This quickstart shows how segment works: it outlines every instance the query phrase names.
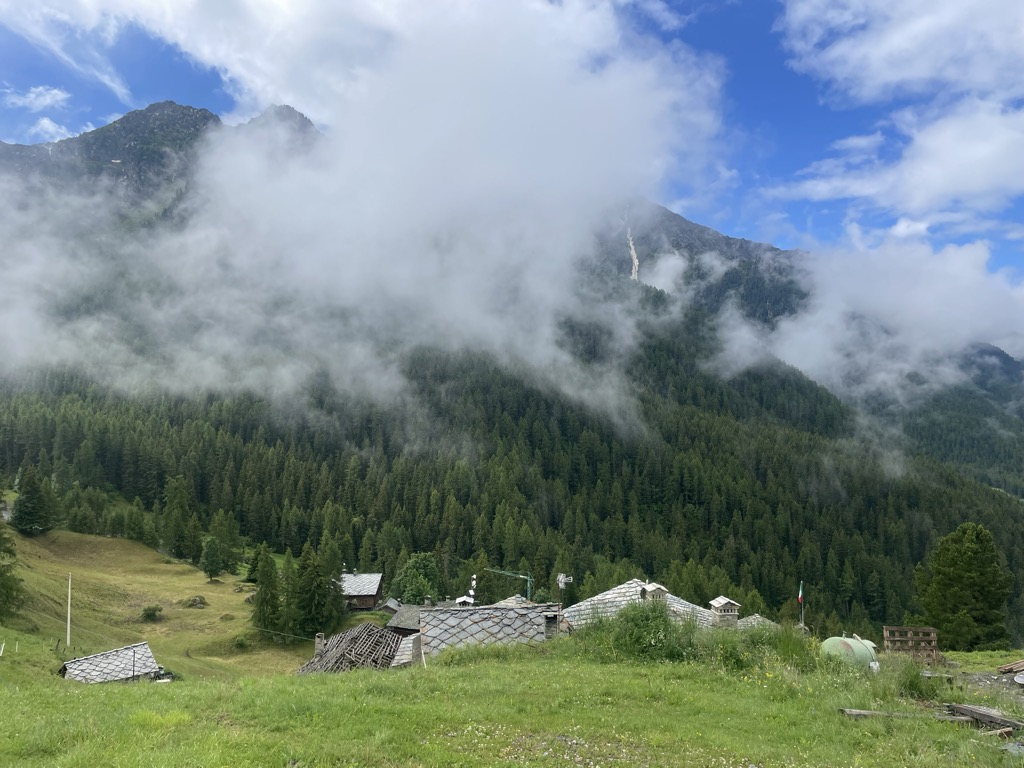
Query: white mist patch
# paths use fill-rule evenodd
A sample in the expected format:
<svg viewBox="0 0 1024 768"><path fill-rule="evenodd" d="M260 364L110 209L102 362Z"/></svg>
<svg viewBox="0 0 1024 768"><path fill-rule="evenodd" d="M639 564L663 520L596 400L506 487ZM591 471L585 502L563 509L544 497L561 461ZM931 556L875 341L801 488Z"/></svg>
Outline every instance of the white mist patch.
<svg viewBox="0 0 1024 768"><path fill-rule="evenodd" d="M88 236L81 222L109 215L115 201L91 200L80 211L57 196L20 212L1 214L6 242L16 242L0 259L10 277L0 289L0 327L18 327L19 334L0 333L0 354L19 364L65 361L130 385L150 378L174 387L264 387L283 391L325 367L341 385L388 398L402 391L399 359L416 345L485 351L601 401L618 391L614 380L580 387L573 360L559 342L562 319L589 310L581 296L576 264L594 249L594 233L607 211L634 195L654 196L667 175L683 168L695 180L714 155L721 68L679 46L641 37L609 3L497 2L472 6L451 1L434 13L416 12L327 99L319 82L317 113L331 130L306 152L292 153L286 135L270 130L222 130L208 137L191 183L184 225L141 229L130 237ZM617 328L613 343L629 344L630 330ZM84 256L76 261L68 249L80 237ZM50 211L77 210L57 223Z"/></svg>
<svg viewBox="0 0 1024 768"><path fill-rule="evenodd" d="M687 261L675 252L659 255L646 266L642 282L671 294L679 293L682 288L682 280L687 267Z"/></svg>
<svg viewBox="0 0 1024 768"><path fill-rule="evenodd" d="M892 241L874 250L822 251L807 255L801 265L808 273L810 295L808 306L799 314L781 319L774 330L744 327L746 320L728 312L722 323L728 361L742 364L759 339L765 350L842 396L855 399L880 395L899 403L964 380L965 374L955 357L971 344L982 340L997 345L1018 358L1024 353L1024 286L1011 281L1006 274L987 271L988 249L983 242L934 250L923 242Z"/></svg>

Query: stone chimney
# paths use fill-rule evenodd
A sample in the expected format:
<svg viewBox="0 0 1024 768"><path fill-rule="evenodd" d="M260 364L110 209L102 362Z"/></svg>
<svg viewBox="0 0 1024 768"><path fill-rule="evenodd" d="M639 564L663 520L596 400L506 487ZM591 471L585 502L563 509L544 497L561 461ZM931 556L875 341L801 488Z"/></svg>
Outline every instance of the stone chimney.
<svg viewBox="0 0 1024 768"><path fill-rule="evenodd" d="M740 604L724 596L719 596L710 602L712 614L712 626L735 629L738 624L738 613Z"/></svg>
<svg viewBox="0 0 1024 768"><path fill-rule="evenodd" d="M431 596L427 595L424 598L424 604L423 602L424 607L432 607L432 600Z"/></svg>
<svg viewBox="0 0 1024 768"><path fill-rule="evenodd" d="M323 632L315 634L315 652L314 657L318 657L322 655L325 645L325 636Z"/></svg>
<svg viewBox="0 0 1024 768"><path fill-rule="evenodd" d="M664 600L668 592L667 588L657 583L648 583L640 589L640 600Z"/></svg>

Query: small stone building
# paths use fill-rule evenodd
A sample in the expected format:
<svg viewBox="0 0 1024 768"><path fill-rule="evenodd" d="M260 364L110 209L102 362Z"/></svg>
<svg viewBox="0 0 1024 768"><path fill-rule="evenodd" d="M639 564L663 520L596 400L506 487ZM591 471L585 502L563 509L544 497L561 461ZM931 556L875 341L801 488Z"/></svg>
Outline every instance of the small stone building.
<svg viewBox="0 0 1024 768"><path fill-rule="evenodd" d="M67 661L58 672L63 678L86 683L124 682L155 678L163 672L162 668L158 665L147 642L132 645Z"/></svg>
<svg viewBox="0 0 1024 768"><path fill-rule="evenodd" d="M712 612L673 595L662 585L643 581L639 579L633 579L625 583L573 605L563 611L564 617L573 628L579 628L599 618L612 618L628 605L646 600L659 600L664 602L670 616L679 621L693 621L700 627L710 627L712 622Z"/></svg>

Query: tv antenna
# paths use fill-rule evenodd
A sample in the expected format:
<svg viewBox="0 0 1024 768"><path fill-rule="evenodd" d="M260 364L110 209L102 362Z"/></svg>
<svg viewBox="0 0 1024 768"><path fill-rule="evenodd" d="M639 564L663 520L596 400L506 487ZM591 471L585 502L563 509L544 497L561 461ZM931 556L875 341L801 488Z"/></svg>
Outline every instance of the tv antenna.
<svg viewBox="0 0 1024 768"><path fill-rule="evenodd" d="M502 570L494 568L487 568L484 570L504 575L522 579L527 582L527 599L532 601L532 591L533 579L532 575L528 573L514 572Z"/></svg>

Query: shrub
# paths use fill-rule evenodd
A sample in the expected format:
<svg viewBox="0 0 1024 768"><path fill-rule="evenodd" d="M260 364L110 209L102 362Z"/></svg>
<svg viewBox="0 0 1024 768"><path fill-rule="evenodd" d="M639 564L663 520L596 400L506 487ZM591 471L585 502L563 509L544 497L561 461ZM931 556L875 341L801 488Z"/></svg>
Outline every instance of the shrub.
<svg viewBox="0 0 1024 768"><path fill-rule="evenodd" d="M141 617L143 621L152 622L156 622L161 620L162 606L158 605L151 605L146 607L142 610Z"/></svg>

